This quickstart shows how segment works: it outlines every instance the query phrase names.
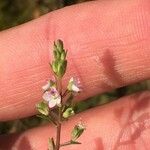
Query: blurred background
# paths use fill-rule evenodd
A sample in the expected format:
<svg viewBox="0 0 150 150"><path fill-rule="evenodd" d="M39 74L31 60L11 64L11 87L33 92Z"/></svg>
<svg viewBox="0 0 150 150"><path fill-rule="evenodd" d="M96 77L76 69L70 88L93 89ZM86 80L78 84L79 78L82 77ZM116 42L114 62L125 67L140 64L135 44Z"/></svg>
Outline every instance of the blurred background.
<svg viewBox="0 0 150 150"><path fill-rule="evenodd" d="M66 6L84 2L90 0L0 0L0 31L4 30L31 20L34 19L51 11L62 8ZM124 87L93 97L86 100L78 103L75 105L75 109L77 113L78 113L99 105L103 105L117 99L122 96L131 94L135 92L146 90L150 90L150 81L143 81L145 82L138 83L125 87ZM17 132L23 131L30 128L47 123L47 122L43 121L35 116L31 116L33 117L26 118L19 120L12 121L6 122L0 122L0 134L14 133Z"/></svg>
<svg viewBox="0 0 150 150"><path fill-rule="evenodd" d="M54 10L59 9L66 6L70 5L87 1L90 1L88 0L0 0L0 30L6 29L28 21L39 17L40 16Z"/></svg>

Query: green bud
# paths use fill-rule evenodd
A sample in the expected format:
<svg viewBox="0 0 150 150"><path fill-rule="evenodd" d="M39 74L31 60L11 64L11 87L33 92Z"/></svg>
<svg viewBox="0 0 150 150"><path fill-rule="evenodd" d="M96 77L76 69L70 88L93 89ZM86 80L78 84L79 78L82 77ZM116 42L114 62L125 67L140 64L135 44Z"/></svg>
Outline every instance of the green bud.
<svg viewBox="0 0 150 150"><path fill-rule="evenodd" d="M54 49L53 54L55 59L57 59L57 51L55 50Z"/></svg>
<svg viewBox="0 0 150 150"><path fill-rule="evenodd" d="M58 66L58 61L53 61L52 64L52 68L53 72L57 74Z"/></svg>
<svg viewBox="0 0 150 150"><path fill-rule="evenodd" d="M39 113L44 114L42 115L48 116L49 112L49 108L47 104L48 103L42 102L41 102L37 104L36 107Z"/></svg>
<svg viewBox="0 0 150 150"><path fill-rule="evenodd" d="M75 125L74 129L72 130L71 137L72 141L75 141L81 136L85 129L85 126L83 124L79 123L80 124Z"/></svg>
<svg viewBox="0 0 150 150"><path fill-rule="evenodd" d="M68 118L74 115L75 114L73 108L69 107L71 108L67 108L63 114L64 119L65 118Z"/></svg>
<svg viewBox="0 0 150 150"><path fill-rule="evenodd" d="M54 40L53 50L56 51L57 51L57 46L55 41Z"/></svg>
<svg viewBox="0 0 150 150"><path fill-rule="evenodd" d="M56 45L59 52L62 53L63 49L63 41L59 39L59 40L56 41Z"/></svg>
<svg viewBox="0 0 150 150"><path fill-rule="evenodd" d="M55 60L59 60L61 56L61 53L58 51L54 50L53 52Z"/></svg>
<svg viewBox="0 0 150 150"><path fill-rule="evenodd" d="M53 71L56 75L57 76L61 78L65 74L67 65L66 54L67 56L67 50L66 52L63 48L63 42L60 40L56 40L58 41L54 42L54 51L53 49L54 60L52 62L51 67Z"/></svg>
<svg viewBox="0 0 150 150"><path fill-rule="evenodd" d="M61 58L61 60L65 60L66 59L67 51L65 52L64 50L61 54L60 60Z"/></svg>
<svg viewBox="0 0 150 150"><path fill-rule="evenodd" d="M63 61L59 61L58 66L58 72L57 73L58 77L61 77L65 74L67 65L67 61L65 60Z"/></svg>

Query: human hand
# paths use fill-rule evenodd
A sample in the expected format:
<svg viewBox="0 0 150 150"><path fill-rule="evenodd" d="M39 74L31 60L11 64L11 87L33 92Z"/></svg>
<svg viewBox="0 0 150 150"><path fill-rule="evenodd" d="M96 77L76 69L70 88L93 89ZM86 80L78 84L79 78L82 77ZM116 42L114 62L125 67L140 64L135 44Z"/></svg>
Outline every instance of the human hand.
<svg viewBox="0 0 150 150"><path fill-rule="evenodd" d="M4 31L0 33L0 81L1 85L0 96L0 120L3 121L29 116L35 114L35 105L42 97L41 87L50 76L48 63L50 59L53 41L59 38L63 40L66 48L69 50L68 57L69 55L69 71L65 76L64 83L72 76L77 76L81 80L83 87L83 91L78 99L81 100L100 93L136 82L142 81L150 78L150 69L149 30L149 21L150 15L149 0L142 1L142 0L117 0L115 1L96 1L69 7L53 12L38 19L23 25ZM99 150L136 149L142 150L150 148L149 138L150 118L150 91L144 92L121 98L121 99L112 103L92 109L77 115L68 122L64 124L62 132L62 140L66 141L68 138L73 125L82 117L87 127L87 129L80 139L83 144L66 147L61 149L74 150L78 149L89 150ZM29 130L16 135L0 136L0 148L4 150L16 149L19 150L45 150L47 147L47 141L48 137L55 135L53 128L48 126L44 126Z"/></svg>

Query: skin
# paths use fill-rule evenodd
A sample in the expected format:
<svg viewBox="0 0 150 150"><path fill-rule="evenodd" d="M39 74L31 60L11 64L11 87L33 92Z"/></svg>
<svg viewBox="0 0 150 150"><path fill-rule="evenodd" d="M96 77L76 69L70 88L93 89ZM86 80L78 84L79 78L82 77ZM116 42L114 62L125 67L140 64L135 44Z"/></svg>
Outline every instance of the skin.
<svg viewBox="0 0 150 150"><path fill-rule="evenodd" d="M1 86L0 93L0 120L3 121L21 118L36 114L35 105L41 98L42 94L41 87L48 78L52 76L50 72L48 63L51 59L53 41L59 38L63 40L65 44L65 48L68 49L68 71L64 79L65 84L72 76L80 79L83 87L83 91L77 99L82 100L96 94L105 92L126 85L145 80L150 79L150 52L149 48L150 34L149 28L150 10L149 0L114 0L109 1L95 1L69 7L50 13L38 19L17 27L4 31L0 32L0 82ZM106 105L94 108L75 116L68 122L64 123L62 133L62 142L68 140L70 136L70 131L75 123L81 118L86 125L87 129L80 139L83 144L74 146L65 147L61 150L75 150L79 149L90 150L134 150L138 149L143 150L150 148L149 137L150 139L150 91L143 92L134 94L130 96L123 97L119 100ZM14 135L0 136L0 148L3 150L43 150L47 148L47 141L48 137L55 136L55 131L53 127L49 126L43 126Z"/></svg>

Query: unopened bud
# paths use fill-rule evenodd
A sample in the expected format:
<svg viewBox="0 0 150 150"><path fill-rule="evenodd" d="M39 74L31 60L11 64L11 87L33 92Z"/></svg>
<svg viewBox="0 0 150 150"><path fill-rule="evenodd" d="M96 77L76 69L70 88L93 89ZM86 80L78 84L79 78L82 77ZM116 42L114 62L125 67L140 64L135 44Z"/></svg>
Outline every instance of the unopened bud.
<svg viewBox="0 0 150 150"><path fill-rule="evenodd" d="M71 137L72 141L75 141L81 136L85 129L85 126L81 123L80 123L76 125L75 126L71 134Z"/></svg>
<svg viewBox="0 0 150 150"><path fill-rule="evenodd" d="M58 67L58 61L53 61L52 64L52 69L54 73L57 73Z"/></svg>
<svg viewBox="0 0 150 150"><path fill-rule="evenodd" d="M61 58L61 60L65 60L66 59L67 51L65 52L64 50L61 54L60 60Z"/></svg>
<svg viewBox="0 0 150 150"><path fill-rule="evenodd" d="M65 74L67 65L67 61L65 60L63 61L59 61L57 73L55 73L59 76L57 77L61 77Z"/></svg>
<svg viewBox="0 0 150 150"><path fill-rule="evenodd" d="M60 39L56 41L56 44L57 48L60 53L63 51L63 43Z"/></svg>
<svg viewBox="0 0 150 150"><path fill-rule="evenodd" d="M73 108L67 108L63 114L64 119L65 118L68 118L74 115L75 114Z"/></svg>

